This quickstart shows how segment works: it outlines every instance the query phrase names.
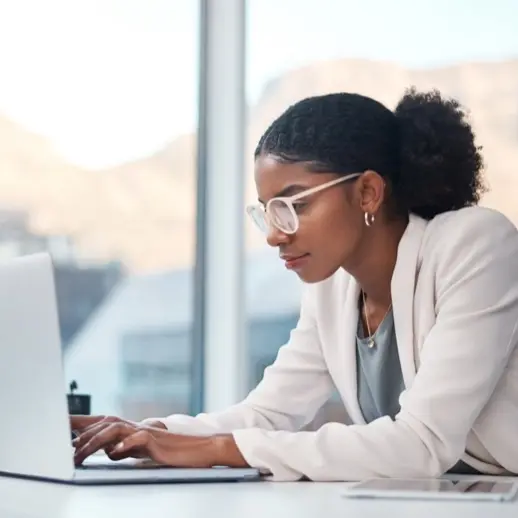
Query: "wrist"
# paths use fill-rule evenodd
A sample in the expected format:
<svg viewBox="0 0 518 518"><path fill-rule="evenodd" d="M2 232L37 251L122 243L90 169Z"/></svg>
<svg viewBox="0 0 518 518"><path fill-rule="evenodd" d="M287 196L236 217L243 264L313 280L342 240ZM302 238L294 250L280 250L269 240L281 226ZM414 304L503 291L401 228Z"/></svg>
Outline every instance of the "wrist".
<svg viewBox="0 0 518 518"><path fill-rule="evenodd" d="M211 439L214 460L213 463L214 466L224 466L236 468L240 468L249 467L249 466L238 448L233 435L229 434L213 435Z"/></svg>
<svg viewBox="0 0 518 518"><path fill-rule="evenodd" d="M160 429L164 430L168 430L165 424L161 421L157 420L150 420L146 419L146 420L140 422L139 425L143 426Z"/></svg>

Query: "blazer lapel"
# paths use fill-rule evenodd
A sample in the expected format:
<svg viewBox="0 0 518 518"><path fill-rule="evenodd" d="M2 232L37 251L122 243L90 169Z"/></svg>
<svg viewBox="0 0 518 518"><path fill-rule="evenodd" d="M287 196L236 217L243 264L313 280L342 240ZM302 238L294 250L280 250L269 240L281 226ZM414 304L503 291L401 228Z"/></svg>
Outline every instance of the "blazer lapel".
<svg viewBox="0 0 518 518"><path fill-rule="evenodd" d="M347 412L352 421L356 424L366 424L358 402L357 391L356 348L356 338L359 314L358 307L358 303L360 292L359 284L350 276L342 303L341 313L343 315L340 335L341 353L340 366L338 367L340 374L336 379L341 381L339 389L342 395L343 401Z"/></svg>
<svg viewBox="0 0 518 518"><path fill-rule="evenodd" d="M424 219L411 214L408 226L399 244L396 263L391 283L391 291L396 334L399 355L405 387L409 388L413 382L416 374L416 356L414 334L414 299L418 267L419 252L422 240L427 223Z"/></svg>

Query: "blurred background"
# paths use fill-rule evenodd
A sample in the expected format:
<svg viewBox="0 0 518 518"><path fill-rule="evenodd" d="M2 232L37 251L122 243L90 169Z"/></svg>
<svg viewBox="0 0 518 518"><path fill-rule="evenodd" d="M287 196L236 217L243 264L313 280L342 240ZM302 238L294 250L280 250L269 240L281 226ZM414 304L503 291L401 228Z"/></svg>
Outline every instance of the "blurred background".
<svg viewBox="0 0 518 518"><path fill-rule="evenodd" d="M92 412L118 414L133 419L179 412L193 413L191 393L201 390L191 373L194 360L192 341L195 245L197 206L197 127L199 115L200 49L200 4L195 0L0 0L0 258L5 258L48 249L54 258L66 377L77 380L81 392L92 394ZM363 0L247 0L245 25L246 121L244 180L246 203L255 198L252 174L254 145L269 123L290 104L306 96L344 90L370 95L392 108L407 87L436 88L459 99L470 110L479 143L483 145L490 191L482 201L518 221L518 3L513 0ZM297 322L301 287L294 274L285 271L275 252L267 249L261 234L245 222L245 243L246 389L254 388ZM316 420L341 419L342 408L332 399Z"/></svg>

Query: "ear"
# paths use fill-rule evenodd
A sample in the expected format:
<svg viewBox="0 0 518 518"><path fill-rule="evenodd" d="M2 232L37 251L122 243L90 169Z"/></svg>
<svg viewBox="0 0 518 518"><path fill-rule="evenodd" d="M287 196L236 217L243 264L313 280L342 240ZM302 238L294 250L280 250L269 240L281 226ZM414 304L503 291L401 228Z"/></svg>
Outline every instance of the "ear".
<svg viewBox="0 0 518 518"><path fill-rule="evenodd" d="M358 180L357 184L359 192L360 206L362 212L367 212L370 214L376 214L384 201L386 189L386 183L382 176L375 171L371 170L366 170Z"/></svg>

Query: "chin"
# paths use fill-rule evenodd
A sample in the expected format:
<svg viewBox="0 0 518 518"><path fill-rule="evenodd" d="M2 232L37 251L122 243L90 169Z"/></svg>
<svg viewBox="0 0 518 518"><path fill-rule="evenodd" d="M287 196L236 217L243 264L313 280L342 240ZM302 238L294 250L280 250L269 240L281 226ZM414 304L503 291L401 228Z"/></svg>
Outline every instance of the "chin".
<svg viewBox="0 0 518 518"><path fill-rule="evenodd" d="M322 282L334 275L339 268L335 268L326 272L308 269L302 269L295 272L298 276L304 283L309 284L313 284L317 283Z"/></svg>

